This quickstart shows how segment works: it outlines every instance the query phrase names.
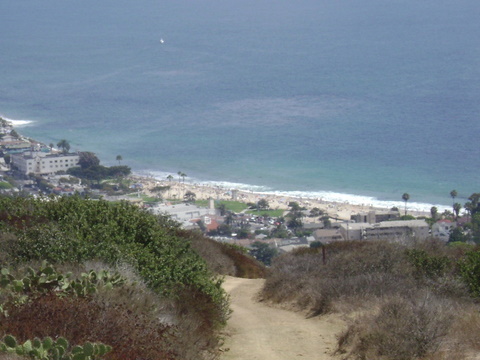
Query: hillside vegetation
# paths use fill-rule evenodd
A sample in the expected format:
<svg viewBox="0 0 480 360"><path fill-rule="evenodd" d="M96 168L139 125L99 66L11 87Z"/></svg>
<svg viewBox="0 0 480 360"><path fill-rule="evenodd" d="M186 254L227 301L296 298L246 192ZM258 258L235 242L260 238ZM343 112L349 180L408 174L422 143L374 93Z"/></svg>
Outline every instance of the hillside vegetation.
<svg viewBox="0 0 480 360"><path fill-rule="evenodd" d="M262 294L263 300L307 310L311 317L333 312L344 313L350 320L350 327L342 334L338 334L338 353L343 359L382 360L438 359L473 359L472 355L478 354L480 350L480 308L478 300L480 286L480 248L463 244L451 246L431 241L406 245L384 241L368 242L337 242L319 249L303 249L278 257L275 261L267 278Z"/></svg>
<svg viewBox="0 0 480 360"><path fill-rule="evenodd" d="M201 359L216 358L219 344L218 331L226 322L229 314L228 298L221 286L222 280L219 274L254 277L261 276L264 270L259 264L231 246L214 243L198 234L182 230L169 217L155 216L125 202L115 203L82 199L78 197L44 198L0 197L0 263L4 277L0 290L0 334L13 336L18 348L35 340L37 345L47 338L65 338L69 345L66 351L90 344L100 343L113 347L102 359ZM118 280L114 283L97 275L110 273ZM69 287L76 290L69 293L64 290ZM35 281L42 286L31 286ZM84 359L100 358L93 355Z"/></svg>

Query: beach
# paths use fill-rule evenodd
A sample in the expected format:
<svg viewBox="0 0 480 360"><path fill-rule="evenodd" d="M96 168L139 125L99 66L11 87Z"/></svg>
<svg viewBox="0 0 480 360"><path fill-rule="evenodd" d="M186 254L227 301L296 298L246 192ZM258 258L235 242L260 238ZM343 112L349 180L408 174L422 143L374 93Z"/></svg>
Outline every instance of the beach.
<svg viewBox="0 0 480 360"><path fill-rule="evenodd" d="M291 202L297 202L300 206L309 210L315 208L322 210L330 217L343 220L350 220L351 216L360 213L372 211L386 211L390 208L376 207L371 205L351 204L347 202L339 202L327 201L319 198L299 197L273 194L242 190L227 187L201 184L178 180L160 180L149 176L131 175L132 180L143 185L143 192L147 195L153 196L157 194L151 191L156 187L161 186L167 186L170 188L163 193L163 198L182 200L185 194L190 191L196 195L196 200L205 200L212 199L218 201L237 201L245 203L256 203L262 199L267 200L271 209L289 210L288 204ZM414 216L430 216L429 212L414 210L409 210L407 205L407 213ZM403 215L403 206L398 208Z"/></svg>

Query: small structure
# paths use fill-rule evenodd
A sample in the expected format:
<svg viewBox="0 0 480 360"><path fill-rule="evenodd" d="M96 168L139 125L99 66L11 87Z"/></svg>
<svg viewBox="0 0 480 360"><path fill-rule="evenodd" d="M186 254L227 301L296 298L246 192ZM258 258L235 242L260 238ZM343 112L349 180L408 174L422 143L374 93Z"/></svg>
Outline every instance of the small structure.
<svg viewBox="0 0 480 360"><path fill-rule="evenodd" d="M450 220L446 219L443 219L436 222L436 223L432 225L432 236L446 242L449 240L452 230L456 228L456 224Z"/></svg>

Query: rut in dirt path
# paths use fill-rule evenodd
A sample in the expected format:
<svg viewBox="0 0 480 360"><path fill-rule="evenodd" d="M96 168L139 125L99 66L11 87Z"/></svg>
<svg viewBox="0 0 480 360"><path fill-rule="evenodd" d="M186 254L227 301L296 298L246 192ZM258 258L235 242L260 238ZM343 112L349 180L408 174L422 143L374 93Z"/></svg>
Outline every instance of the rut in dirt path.
<svg viewBox="0 0 480 360"><path fill-rule="evenodd" d="M307 319L301 314L271 307L255 300L256 295L263 285L264 280L258 279L246 279L227 277L224 284L224 288L231 296L231 307L233 312L227 327L227 336L224 347L225 351L221 358L223 360L290 360L294 359L325 360L339 359L332 355L336 344L335 335L342 331L344 324L336 315L319 318Z"/></svg>

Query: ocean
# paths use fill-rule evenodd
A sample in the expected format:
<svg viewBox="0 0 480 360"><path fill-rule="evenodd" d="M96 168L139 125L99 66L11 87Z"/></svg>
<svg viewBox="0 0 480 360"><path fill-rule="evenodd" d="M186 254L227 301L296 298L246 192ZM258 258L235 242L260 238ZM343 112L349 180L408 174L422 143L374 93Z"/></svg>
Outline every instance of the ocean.
<svg viewBox="0 0 480 360"><path fill-rule="evenodd" d="M219 184L229 187L380 206L403 206L402 193L410 193L409 207L428 211L433 204L441 209L451 207L450 190L458 190L457 202L464 203L470 194L480 191L480 156L477 148L480 131L480 5L479 0L329 0L241 0L166 1L151 0L4 0L0 1L0 114L5 118L22 121L17 131L48 144L67 138L74 150L95 152L105 165L114 165L118 154L135 172L160 178L182 171L190 182Z"/></svg>

